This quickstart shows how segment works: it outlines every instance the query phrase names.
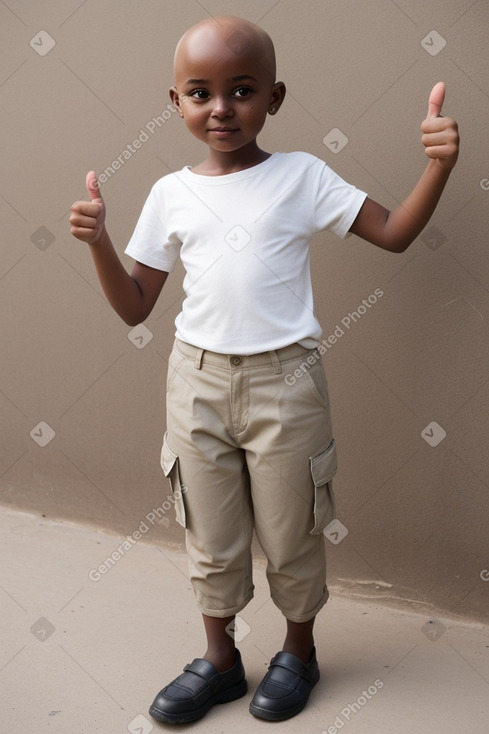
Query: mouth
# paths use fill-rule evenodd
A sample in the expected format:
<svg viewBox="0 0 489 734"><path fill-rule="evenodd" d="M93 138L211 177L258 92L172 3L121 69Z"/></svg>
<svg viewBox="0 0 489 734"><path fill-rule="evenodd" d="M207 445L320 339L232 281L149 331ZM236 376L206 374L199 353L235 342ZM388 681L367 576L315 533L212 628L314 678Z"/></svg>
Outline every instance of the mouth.
<svg viewBox="0 0 489 734"><path fill-rule="evenodd" d="M227 137L231 135L239 130L236 127L235 129L227 127L215 127L217 128L213 128L209 129L209 132L220 138L223 137Z"/></svg>

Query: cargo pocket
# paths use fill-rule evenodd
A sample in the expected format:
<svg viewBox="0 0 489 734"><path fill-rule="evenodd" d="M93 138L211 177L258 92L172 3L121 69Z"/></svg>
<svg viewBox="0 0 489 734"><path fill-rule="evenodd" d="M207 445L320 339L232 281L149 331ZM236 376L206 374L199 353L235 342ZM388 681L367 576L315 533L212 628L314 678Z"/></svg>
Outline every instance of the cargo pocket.
<svg viewBox="0 0 489 734"><path fill-rule="evenodd" d="M316 455L310 458L311 472L314 484L314 526L310 534L320 534L324 529L336 516L335 500L332 487L332 480L337 470L337 458L335 441L333 439L327 449Z"/></svg>
<svg viewBox="0 0 489 734"><path fill-rule="evenodd" d="M169 445L166 432L164 436L163 444L161 454L161 464L164 474L169 480L175 506L176 519L179 524L186 528L186 523L185 506L183 496L187 489L180 481L179 464L178 456Z"/></svg>

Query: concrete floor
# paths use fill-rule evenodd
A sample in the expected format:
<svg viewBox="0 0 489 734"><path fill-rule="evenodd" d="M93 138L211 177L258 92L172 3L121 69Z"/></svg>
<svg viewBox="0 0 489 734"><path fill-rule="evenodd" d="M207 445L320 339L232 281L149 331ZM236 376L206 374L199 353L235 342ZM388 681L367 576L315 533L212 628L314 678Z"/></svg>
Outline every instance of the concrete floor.
<svg viewBox="0 0 489 734"><path fill-rule="evenodd" d="M390 734L486 734L489 730L489 628L431 619L379 606L349 600L334 594L317 620L316 637L321 677L301 715L279 724L254 719L247 710L253 691L266 671L270 657L281 648L284 620L269 599L262 563L255 564L256 597L238 618L237 633L249 684L249 695L232 703L214 707L205 718L191 725L167 726L154 722L146 711L156 692L204 650L203 631L187 577L187 557L178 550L139 542L122 548L119 560L103 574L97 570L125 539L89 529L0 508L0 599L1 603L0 694L2 701L2 731L10 733L116 734L190 730L210 733L283 731L313 734Z"/></svg>

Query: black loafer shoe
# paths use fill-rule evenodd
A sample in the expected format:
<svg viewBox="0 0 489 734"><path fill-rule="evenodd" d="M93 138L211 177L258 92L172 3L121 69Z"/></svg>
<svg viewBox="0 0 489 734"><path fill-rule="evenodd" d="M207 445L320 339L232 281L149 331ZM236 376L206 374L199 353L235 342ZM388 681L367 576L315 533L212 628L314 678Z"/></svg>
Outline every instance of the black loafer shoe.
<svg viewBox="0 0 489 734"><path fill-rule="evenodd" d="M314 647L309 664L304 664L297 656L281 651L271 661L268 671L255 693L250 705L250 713L259 718L277 721L288 719L296 715L305 707L312 689L319 679L319 671Z"/></svg>
<svg viewBox="0 0 489 734"><path fill-rule="evenodd" d="M182 723L194 721L204 716L214 704L230 702L245 695L247 691L247 684L239 650L236 650L236 660L234 666L220 674L212 663L204 659L196 659L191 663L185 666L183 673L159 692L149 710L150 715L157 720L168 723Z"/></svg>

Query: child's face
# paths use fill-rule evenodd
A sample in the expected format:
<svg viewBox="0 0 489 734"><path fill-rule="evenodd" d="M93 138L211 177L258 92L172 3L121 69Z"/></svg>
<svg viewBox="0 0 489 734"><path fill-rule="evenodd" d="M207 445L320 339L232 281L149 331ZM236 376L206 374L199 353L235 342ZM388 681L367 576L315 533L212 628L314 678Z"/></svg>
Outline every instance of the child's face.
<svg viewBox="0 0 489 734"><path fill-rule="evenodd" d="M175 86L170 91L170 96L191 133L213 150L222 153L231 153L253 144L265 121L267 113L273 108L278 109L285 93L284 84L274 81L274 69L262 44L254 41L247 25L246 35L234 26L212 24L200 24L195 31L184 37L178 47L175 62Z"/></svg>

